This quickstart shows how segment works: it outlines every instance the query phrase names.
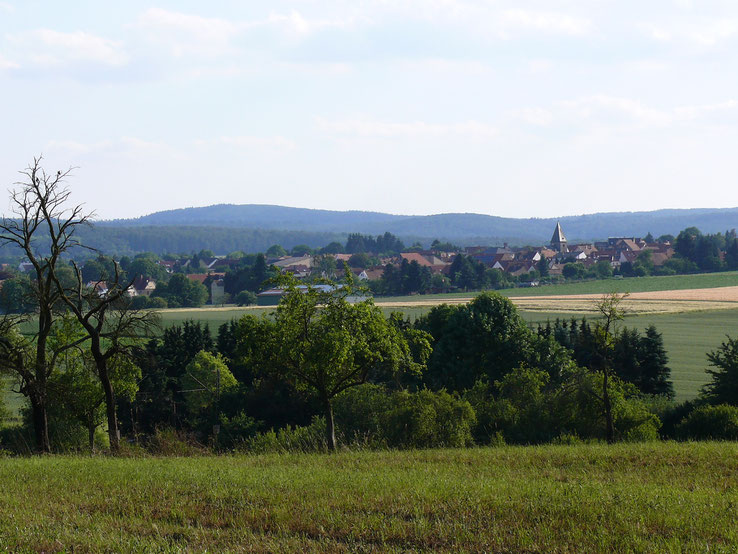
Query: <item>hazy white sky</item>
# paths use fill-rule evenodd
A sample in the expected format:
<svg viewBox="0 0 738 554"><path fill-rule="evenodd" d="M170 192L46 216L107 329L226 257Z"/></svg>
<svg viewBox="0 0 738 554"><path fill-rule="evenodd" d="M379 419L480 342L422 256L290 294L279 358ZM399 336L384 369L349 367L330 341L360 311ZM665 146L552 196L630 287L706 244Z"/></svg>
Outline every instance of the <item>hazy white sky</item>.
<svg viewBox="0 0 738 554"><path fill-rule="evenodd" d="M139 2L0 0L0 184L9 186L34 155L44 154L48 170L78 166L71 183L76 197L105 218L135 216L163 209L219 203L265 203L328 209L360 209L413 214L472 212L506 216L550 216L669 207L738 207L738 3L734 0L542 0L347 0Z"/></svg>

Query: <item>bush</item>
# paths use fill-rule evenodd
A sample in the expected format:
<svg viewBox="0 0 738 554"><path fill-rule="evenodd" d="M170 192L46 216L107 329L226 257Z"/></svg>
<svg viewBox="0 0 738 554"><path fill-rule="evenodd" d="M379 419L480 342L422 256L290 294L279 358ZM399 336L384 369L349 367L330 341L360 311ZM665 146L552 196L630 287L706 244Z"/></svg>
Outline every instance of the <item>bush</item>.
<svg viewBox="0 0 738 554"><path fill-rule="evenodd" d="M714 406L706 405L698 408L691 412L677 427L677 434L680 438L696 440L738 440L738 407L724 404Z"/></svg>
<svg viewBox="0 0 738 554"><path fill-rule="evenodd" d="M217 438L219 447L224 448L232 448L237 447L249 438L254 436L259 432L262 427L262 423L249 416L242 411L229 418L225 415L221 413L219 421L220 427L220 432Z"/></svg>
<svg viewBox="0 0 738 554"><path fill-rule="evenodd" d="M326 426L325 419L321 417L315 417L309 426L297 427L288 426L275 432L274 429L246 438L237 449L253 453L277 453L300 452L323 452L328 450L325 437L326 433Z"/></svg>
<svg viewBox="0 0 738 554"><path fill-rule="evenodd" d="M168 304L166 299L161 297L152 297L154 298L148 297L148 308L153 309L160 309L167 308Z"/></svg>
<svg viewBox="0 0 738 554"><path fill-rule="evenodd" d="M472 430L476 420L475 412L468 401L458 399L443 390L436 392L423 390L416 393L398 392L392 395L392 407L383 417L382 423L388 446L406 448L462 447L473 445Z"/></svg>
<svg viewBox="0 0 738 554"><path fill-rule="evenodd" d="M334 417L336 425L348 444L379 447L386 446L386 434L383 426L382 415L389 411L392 403L391 396L382 385L366 384L348 389L339 395L334 401Z"/></svg>
<svg viewBox="0 0 738 554"><path fill-rule="evenodd" d="M252 305L257 303L257 298L256 294L250 291L245 290L238 293L235 297L235 303L239 306L247 306Z"/></svg>
<svg viewBox="0 0 738 554"><path fill-rule="evenodd" d="M191 456L207 454L207 449L195 440L194 435L189 434L170 428L157 428L154 434L149 437L145 445L148 452L158 456Z"/></svg>

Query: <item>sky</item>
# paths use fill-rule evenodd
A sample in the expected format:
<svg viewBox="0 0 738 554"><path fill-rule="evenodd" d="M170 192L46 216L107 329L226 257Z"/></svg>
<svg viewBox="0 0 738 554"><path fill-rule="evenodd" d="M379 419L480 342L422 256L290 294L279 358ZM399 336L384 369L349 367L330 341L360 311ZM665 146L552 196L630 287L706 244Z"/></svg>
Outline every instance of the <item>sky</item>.
<svg viewBox="0 0 738 554"><path fill-rule="evenodd" d="M161 210L220 203L267 204L338 210L356 209L403 214L471 212L511 217L550 217L609 211L738 206L738 3L734 0L542 0L352 0L123 2L0 0L0 187L11 188L34 157L41 155L48 172L75 167L68 182L75 202L83 202L102 219L134 217Z"/></svg>

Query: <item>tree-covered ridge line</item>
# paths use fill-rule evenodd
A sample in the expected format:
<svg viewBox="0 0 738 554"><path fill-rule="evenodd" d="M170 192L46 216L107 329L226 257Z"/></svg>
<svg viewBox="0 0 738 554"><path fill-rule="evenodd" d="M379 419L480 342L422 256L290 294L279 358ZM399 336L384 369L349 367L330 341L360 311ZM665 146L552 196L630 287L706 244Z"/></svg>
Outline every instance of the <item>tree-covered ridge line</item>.
<svg viewBox="0 0 738 554"><path fill-rule="evenodd" d="M317 210L264 205L240 205L220 204L213 206L164 211L132 219L101 222L104 226L204 226L312 232L347 233L356 232L375 235L388 231L409 242L416 239L430 240L434 238L471 243L488 244L492 241L514 244L539 243L549 238L551 230L558 220L567 228L570 239L583 241L605 239L611 236L644 236L650 232L656 235L677 233L687 227L698 227L708 234L735 227L738 220L738 208L709 209L666 209L642 212L611 212L551 218L508 218L481 214L453 213L422 216L394 215L374 212Z"/></svg>

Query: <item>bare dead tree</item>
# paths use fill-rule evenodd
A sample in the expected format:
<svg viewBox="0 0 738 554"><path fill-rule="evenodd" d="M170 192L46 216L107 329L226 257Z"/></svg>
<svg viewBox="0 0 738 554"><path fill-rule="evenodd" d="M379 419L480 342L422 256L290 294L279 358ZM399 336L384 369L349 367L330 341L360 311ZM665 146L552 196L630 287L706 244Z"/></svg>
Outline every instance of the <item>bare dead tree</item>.
<svg viewBox="0 0 738 554"><path fill-rule="evenodd" d="M70 192L64 184L72 169L49 175L41 166L41 158L34 158L33 162L22 172L24 179L16 183L17 188L11 192L11 217L3 217L0 227L0 246L11 245L20 249L33 267L32 272L34 302L36 306L33 337L29 340L18 339L9 340L6 335L0 346L0 366L18 375L20 384L19 391L28 397L31 405L37 452L50 452L47 411L48 401L48 381L59 353L50 351L49 338L52 332L60 295L55 279L56 268L63 254L76 246L81 246L74 234L78 226L89 225L91 214L84 214L81 204L67 209ZM19 321L11 316L6 316L1 323L6 332L15 327ZM50 236L44 236L48 230Z"/></svg>
<svg viewBox="0 0 738 554"><path fill-rule="evenodd" d="M147 335L158 323L157 316L151 311L131 309L129 291L133 285L133 280L126 282L122 281L117 261L114 265L114 273L107 282L102 279L88 287L83 281L81 270L74 264L76 281L73 286L64 286L53 271L52 276L62 301L75 316L84 329L89 339L89 348L104 391L109 438L111 451L118 452L120 445L115 392L110 372L110 365L113 358L120 356L130 356L139 338ZM101 290L98 286L105 282L105 290Z"/></svg>
<svg viewBox="0 0 738 554"><path fill-rule="evenodd" d="M602 398L606 427L606 439L609 444L615 443L615 431L609 382L615 375L613 364L615 335L613 329L616 322L623 319L625 312L621 305L629 294L608 293L594 303L595 307L603 318L596 324L594 332L597 348L596 357L597 367L602 373Z"/></svg>

